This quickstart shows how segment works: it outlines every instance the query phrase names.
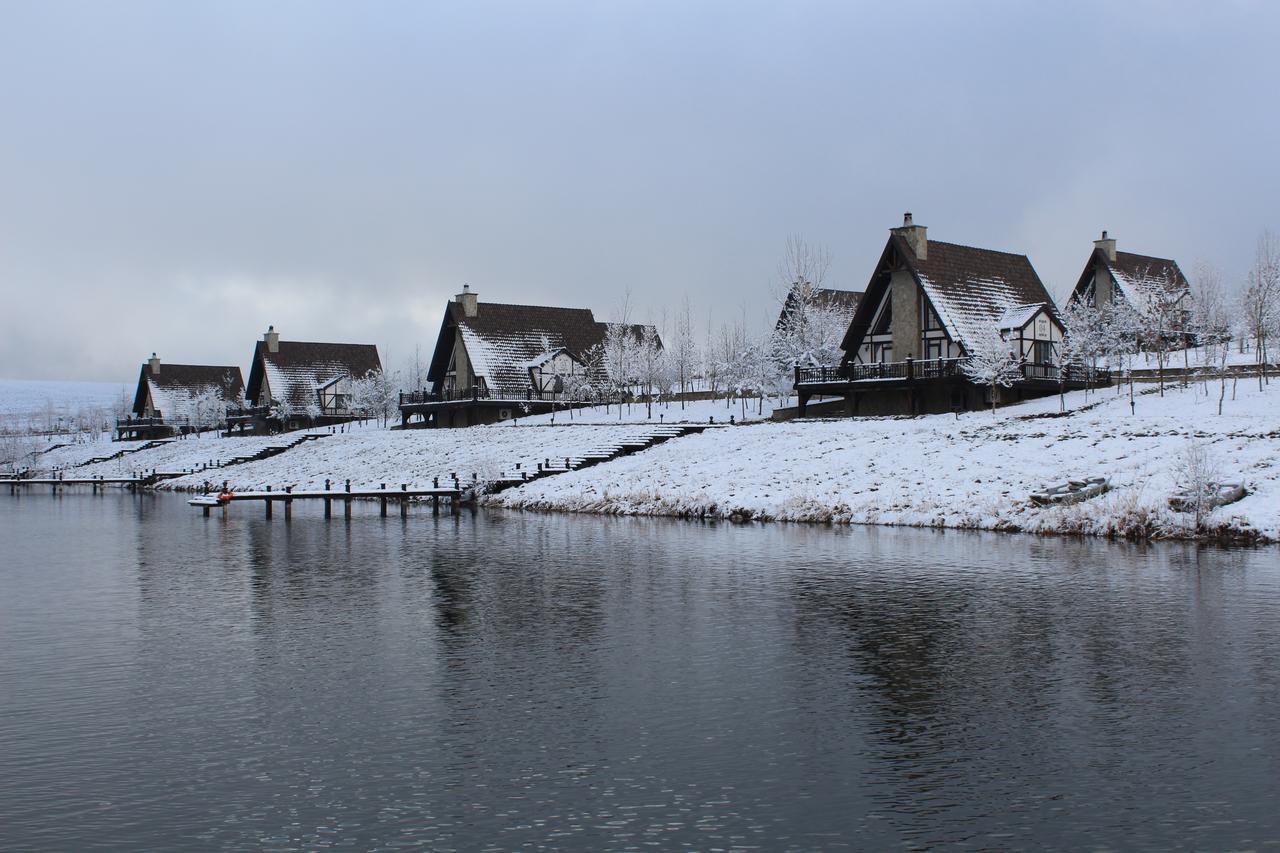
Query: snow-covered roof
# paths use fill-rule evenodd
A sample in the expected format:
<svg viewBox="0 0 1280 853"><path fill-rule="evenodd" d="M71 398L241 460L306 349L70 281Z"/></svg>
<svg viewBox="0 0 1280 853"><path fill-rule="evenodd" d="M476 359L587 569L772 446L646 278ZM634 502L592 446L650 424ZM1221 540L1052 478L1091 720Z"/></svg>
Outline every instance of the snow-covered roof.
<svg viewBox="0 0 1280 853"><path fill-rule="evenodd" d="M246 397L256 403L264 377L274 400L302 407L317 402L317 389L343 377L359 378L382 369L375 345L279 341L276 352L271 352L264 340L256 344Z"/></svg>
<svg viewBox="0 0 1280 853"><path fill-rule="evenodd" d="M873 312L888 285L893 269L904 268L912 273L948 335L967 351L972 348L968 343L1016 319L1034 308L1043 307L1057 320L1055 304L1026 256L1017 254L929 240L925 259L917 258L911 246L901 235L894 233L890 237L880 261L842 344L845 354L856 353L870 326Z"/></svg>
<svg viewBox="0 0 1280 853"><path fill-rule="evenodd" d="M1033 304L1012 306L1004 310L999 319L997 324L1000 331L1023 329L1045 306L1042 302Z"/></svg>
<svg viewBox="0 0 1280 853"><path fill-rule="evenodd" d="M1102 255L1118 288L1131 305L1145 311L1155 296L1162 293L1170 294L1175 300L1190 292L1190 286L1175 260L1116 251L1116 261L1110 261L1106 254Z"/></svg>
<svg viewBox="0 0 1280 853"><path fill-rule="evenodd" d="M825 288L811 288L808 302L811 306L831 311L841 318L846 324L851 322L863 293L859 291L853 291ZM798 285L794 285L788 293L774 328L781 329L787 325L787 319L798 297Z"/></svg>
<svg viewBox="0 0 1280 853"><path fill-rule="evenodd" d="M584 364L590 350L603 344L609 324L597 322L589 309L515 305L477 301L475 316L467 316L463 305L455 301L448 304L428 376L429 382L440 383L446 375L456 334L460 335L475 378L483 380L491 392L523 396L530 387L529 369L543 364L559 352L566 352ZM644 326L633 326L633 331L639 338Z"/></svg>
<svg viewBox="0 0 1280 853"><path fill-rule="evenodd" d="M166 417L186 416L195 399L217 392L226 403L241 400L244 388L240 367L228 366L192 365L161 363L158 371L153 370L150 363L143 363L134 400L133 411L140 416L144 413L148 393L154 409Z"/></svg>
<svg viewBox="0 0 1280 853"><path fill-rule="evenodd" d="M528 370L540 368L561 354L568 354L571 358L575 357L565 347L558 347L541 354L523 363L521 367ZM574 359L580 362L580 359Z"/></svg>
<svg viewBox="0 0 1280 853"><path fill-rule="evenodd" d="M911 256L908 262L947 332L957 342L968 350L966 342L976 340L992 328L999 327L1009 309L1020 310L1030 305L1049 306L1052 314L1054 303L1026 256L935 241L928 242L927 257L924 261Z"/></svg>

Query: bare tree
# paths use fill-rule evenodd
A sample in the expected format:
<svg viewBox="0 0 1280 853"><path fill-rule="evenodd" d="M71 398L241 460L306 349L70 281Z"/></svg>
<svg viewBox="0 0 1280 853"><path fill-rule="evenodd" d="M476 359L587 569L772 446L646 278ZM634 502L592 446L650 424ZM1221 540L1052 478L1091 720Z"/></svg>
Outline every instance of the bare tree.
<svg viewBox="0 0 1280 853"><path fill-rule="evenodd" d="M831 255L827 248L821 244L811 245L801 236L793 234L787 238L782 259L777 270L777 280L783 297L792 290L795 285L801 284L811 291L822 287L831 266Z"/></svg>
<svg viewBox="0 0 1280 853"><path fill-rule="evenodd" d="M699 363L699 353L697 343L694 337L692 315L687 293L675 322L675 334L669 351L671 366L679 387L681 409L685 409L685 401L687 390Z"/></svg>
<svg viewBox="0 0 1280 853"><path fill-rule="evenodd" d="M604 364L611 384L618 393L619 403L619 417L622 418L622 401L637 383L636 363L639 349L639 341L631 321L630 294L628 289L614 314L614 320L607 324L603 345Z"/></svg>
<svg viewBox="0 0 1280 853"><path fill-rule="evenodd" d="M1249 333L1254 339L1260 390L1269 380L1266 373L1268 340L1280 324L1280 242L1272 232L1264 231L1260 236L1256 245L1254 261L1248 272L1245 285L1240 298L1240 312Z"/></svg>
<svg viewBox="0 0 1280 853"><path fill-rule="evenodd" d="M1142 276L1155 285L1148 289L1145 303L1138 311L1136 317L1139 323L1138 344L1156 355L1159 392L1163 397L1164 385L1164 373L1171 351L1180 344L1185 348L1186 340L1184 321L1186 292L1171 270L1166 269L1157 275L1148 268Z"/></svg>
<svg viewBox="0 0 1280 853"><path fill-rule="evenodd" d="M1022 376L1019 360L1013 355L1010 345L996 327L992 326L974 338L965 341L967 351L965 360L961 362L961 369L966 377L977 384L986 385L990 388L992 413L995 417L997 388L1013 386Z"/></svg>
<svg viewBox="0 0 1280 853"><path fill-rule="evenodd" d="M646 418L652 419L652 405L655 388L661 381L663 354L660 340L656 327L652 325L647 325L642 328L637 344L638 377L645 393L647 410Z"/></svg>
<svg viewBox="0 0 1280 853"><path fill-rule="evenodd" d="M1203 373L1206 389L1211 373L1216 373L1219 383L1218 415L1222 414L1228 369L1227 365L1235 321L1231 304L1226 297L1222 274L1217 269L1205 263L1200 263L1197 267L1188 324L1202 350Z"/></svg>
<svg viewBox="0 0 1280 853"><path fill-rule="evenodd" d="M1192 439L1180 454L1176 484L1181 493L1183 507L1194 517L1194 532L1198 533L1202 527L1205 516L1212 510L1221 479L1217 461L1202 442Z"/></svg>

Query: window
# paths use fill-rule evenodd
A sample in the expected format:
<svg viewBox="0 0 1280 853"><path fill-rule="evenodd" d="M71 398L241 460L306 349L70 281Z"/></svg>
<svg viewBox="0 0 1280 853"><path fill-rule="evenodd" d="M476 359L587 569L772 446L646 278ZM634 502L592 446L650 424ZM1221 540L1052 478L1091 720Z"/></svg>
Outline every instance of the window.
<svg viewBox="0 0 1280 853"><path fill-rule="evenodd" d="M886 293L879 318L875 324L872 334L876 335L885 334L889 334L891 330L892 314L892 303L889 294Z"/></svg>
<svg viewBox="0 0 1280 853"><path fill-rule="evenodd" d="M1038 364L1051 364L1053 361L1053 355L1052 342L1038 340L1034 342L1033 351L1033 361Z"/></svg>
<svg viewBox="0 0 1280 853"><path fill-rule="evenodd" d="M931 338L925 340L924 349L926 359L938 359L942 358L942 351L943 340L939 338Z"/></svg>

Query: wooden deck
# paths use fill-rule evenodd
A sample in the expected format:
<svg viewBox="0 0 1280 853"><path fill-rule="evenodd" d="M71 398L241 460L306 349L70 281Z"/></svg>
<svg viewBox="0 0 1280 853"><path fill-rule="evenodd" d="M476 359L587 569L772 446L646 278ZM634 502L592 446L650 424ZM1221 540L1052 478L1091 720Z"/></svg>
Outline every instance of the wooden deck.
<svg viewBox="0 0 1280 853"><path fill-rule="evenodd" d="M280 490L273 490L208 493L189 500L188 504L202 508L204 516L209 516L211 509L221 507L225 513L233 502L263 501L266 518L273 517L273 504L283 503L286 520L291 518L293 501L298 500L323 500L324 518L331 518L333 502L340 501L343 505L344 517L351 518L353 500L377 500L380 504L380 515L387 516L388 502L399 502L401 516L407 516L410 501L430 499L434 515L439 513L441 500L448 501L451 511L457 515L462 504L474 500L475 486L466 486L454 478L452 485L438 486L438 478L432 487L411 487L407 484L388 489L384 483L377 488L352 488L349 483L339 489L294 490L290 486Z"/></svg>

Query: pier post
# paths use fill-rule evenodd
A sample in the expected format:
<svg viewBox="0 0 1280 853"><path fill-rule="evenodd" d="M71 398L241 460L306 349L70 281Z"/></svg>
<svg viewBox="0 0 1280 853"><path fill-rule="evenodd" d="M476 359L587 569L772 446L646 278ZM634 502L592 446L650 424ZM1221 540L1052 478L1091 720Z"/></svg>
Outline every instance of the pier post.
<svg viewBox="0 0 1280 853"><path fill-rule="evenodd" d="M385 495L380 497L380 515L385 518L387 515L387 499ZM383 482L380 486L380 490L385 490L387 485Z"/></svg>
<svg viewBox="0 0 1280 853"><path fill-rule="evenodd" d="M271 520L273 511L272 501L268 493L268 497L264 499L265 507L265 517ZM272 489L269 484L266 488L266 492L270 493Z"/></svg>
<svg viewBox="0 0 1280 853"><path fill-rule="evenodd" d="M432 497L432 512L433 516L438 516L440 508L439 503L440 499L438 494L434 494Z"/></svg>
<svg viewBox="0 0 1280 853"><path fill-rule="evenodd" d="M209 517L210 513L210 507L206 505L202 507L202 512L204 517Z"/></svg>
<svg viewBox="0 0 1280 853"><path fill-rule="evenodd" d="M400 502L400 513L402 518L407 518L408 510L408 499L407 495L402 495ZM407 491L407 484L401 484L401 488L402 492Z"/></svg>
<svg viewBox="0 0 1280 853"><path fill-rule="evenodd" d="M330 497L326 496L323 501L324 505L324 519L331 519L332 509L331 504L332 502ZM327 494L331 489L331 481L327 478L324 482L324 490Z"/></svg>
<svg viewBox="0 0 1280 853"><path fill-rule="evenodd" d="M349 495L344 500L344 518L349 520L351 518L352 504L349 494L351 489L351 483L349 479L345 483L345 490Z"/></svg>
<svg viewBox="0 0 1280 853"><path fill-rule="evenodd" d="M292 498L285 498L285 521L291 521L291 512ZM292 485L285 488L286 493L291 493L292 489Z"/></svg>

